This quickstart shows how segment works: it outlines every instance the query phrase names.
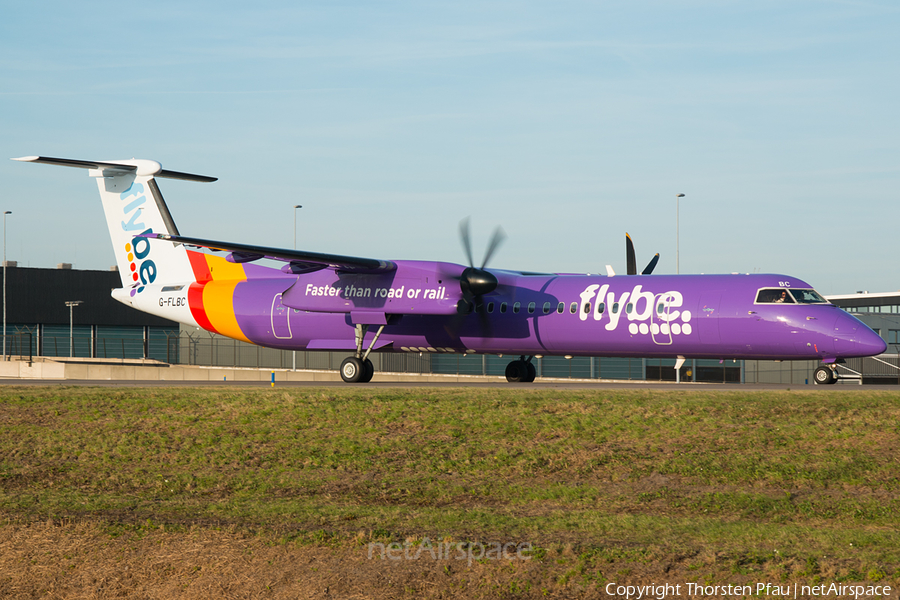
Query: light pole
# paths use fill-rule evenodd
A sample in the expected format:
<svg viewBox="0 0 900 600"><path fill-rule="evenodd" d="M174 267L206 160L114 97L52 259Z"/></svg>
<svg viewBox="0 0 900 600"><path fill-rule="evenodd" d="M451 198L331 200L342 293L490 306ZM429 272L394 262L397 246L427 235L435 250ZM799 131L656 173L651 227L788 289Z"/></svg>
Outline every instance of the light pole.
<svg viewBox="0 0 900 600"><path fill-rule="evenodd" d="M680 198L686 195L682 193L678 193L676 196L676 274L680 274L679 257L679 202Z"/></svg>
<svg viewBox="0 0 900 600"><path fill-rule="evenodd" d="M294 243L293 247L296 251L297 247L297 213L298 209L302 209L302 205L294 205Z"/></svg>
<svg viewBox="0 0 900 600"><path fill-rule="evenodd" d="M73 308L83 303L83 301L66 301L65 304L69 308L70 316L70 358L74 356L74 347L73 324Z"/></svg>
<svg viewBox="0 0 900 600"><path fill-rule="evenodd" d="M302 205L294 205L294 240L293 247L296 251L297 247L297 217L298 209L302 209ZM292 370L296 372L296 350L292 350Z"/></svg>
<svg viewBox="0 0 900 600"><path fill-rule="evenodd" d="M7 262L6 253L6 226L7 216L13 213L10 211L5 211L3 217L4 217L3 222L3 344L2 359L5 363L7 359L6 348L7 318L6 293L6 279Z"/></svg>

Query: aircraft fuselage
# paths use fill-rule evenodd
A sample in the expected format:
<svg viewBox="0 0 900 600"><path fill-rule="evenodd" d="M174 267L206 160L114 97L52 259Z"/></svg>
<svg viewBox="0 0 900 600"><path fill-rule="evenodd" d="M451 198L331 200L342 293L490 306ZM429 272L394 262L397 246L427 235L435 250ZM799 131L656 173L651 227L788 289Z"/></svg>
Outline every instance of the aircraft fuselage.
<svg viewBox="0 0 900 600"><path fill-rule="evenodd" d="M343 274L328 269L296 276L263 265L230 263L223 258L190 251L198 281L181 286L148 286L138 294L119 298L139 309L259 345L284 349L355 350L355 325L368 324L364 347L372 341L377 326L385 325L375 351L460 353L465 352L508 354L759 359L824 361L877 354L885 350L884 341L860 321L830 303L813 303L760 301L763 290L813 290L805 281L785 275L658 275L614 276L545 274L525 275L512 271L492 270L500 283L496 290L480 298L473 311L463 315L456 310L462 296L456 279L465 267L449 263L398 261L396 272L375 275Z"/></svg>

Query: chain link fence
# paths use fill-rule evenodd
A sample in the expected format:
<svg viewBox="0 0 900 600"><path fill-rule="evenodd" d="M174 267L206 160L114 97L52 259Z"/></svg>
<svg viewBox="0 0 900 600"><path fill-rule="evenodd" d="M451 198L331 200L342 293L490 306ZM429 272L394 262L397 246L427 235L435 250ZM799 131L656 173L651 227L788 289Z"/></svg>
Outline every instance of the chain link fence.
<svg viewBox="0 0 900 600"><path fill-rule="evenodd" d="M74 327L70 337L68 328L45 326L41 328L16 327L6 335L6 356L29 360L33 357L69 357L108 359L150 359L171 364L268 369L338 370L344 358L353 355L348 351L289 351L262 347L202 331L193 332L145 328L125 328ZM554 378L675 381L674 359L651 359L552 356L533 359L538 377ZM723 361L698 359L686 361L681 370L680 381L732 383L768 383L809 384L819 363L815 361ZM375 352L369 355L377 372L429 374L504 376L507 364L519 356L423 352L383 353ZM848 375L859 374L863 383L900 384L900 354L895 346L891 346L892 353L873 358L849 359L838 371Z"/></svg>

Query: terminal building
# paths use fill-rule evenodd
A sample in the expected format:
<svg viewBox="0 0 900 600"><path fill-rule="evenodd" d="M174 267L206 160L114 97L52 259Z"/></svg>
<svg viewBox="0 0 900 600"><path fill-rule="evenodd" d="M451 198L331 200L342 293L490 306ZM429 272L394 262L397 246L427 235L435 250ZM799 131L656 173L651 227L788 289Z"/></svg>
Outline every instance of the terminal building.
<svg viewBox="0 0 900 600"><path fill-rule="evenodd" d="M56 269L26 268L7 261L7 321L6 356L76 357L82 359L148 359L173 364L272 369L296 369L337 370L348 352L308 351L284 351L260 347L189 327L129 308L110 297L111 290L121 286L119 273L114 268L108 271L74 270L65 262ZM838 369L852 383L900 384L900 293L859 293L826 297L833 303L862 320L888 343L888 351L879 357L849 360ZM549 356L534 360L540 378L675 381L675 360ZM714 382L811 384L818 361L696 360L687 360L679 373L681 381ZM374 353L370 356L377 372L396 372L503 376L509 356L417 353L399 353Z"/></svg>

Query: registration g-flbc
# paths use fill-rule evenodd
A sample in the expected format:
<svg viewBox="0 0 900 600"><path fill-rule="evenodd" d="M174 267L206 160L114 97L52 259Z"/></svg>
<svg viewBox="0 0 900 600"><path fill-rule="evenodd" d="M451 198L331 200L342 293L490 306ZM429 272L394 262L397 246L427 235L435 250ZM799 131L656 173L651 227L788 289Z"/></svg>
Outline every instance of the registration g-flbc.
<svg viewBox="0 0 900 600"><path fill-rule="evenodd" d="M159 297L159 307L179 307L187 305L187 299L184 297L175 297L170 296L166 297Z"/></svg>

